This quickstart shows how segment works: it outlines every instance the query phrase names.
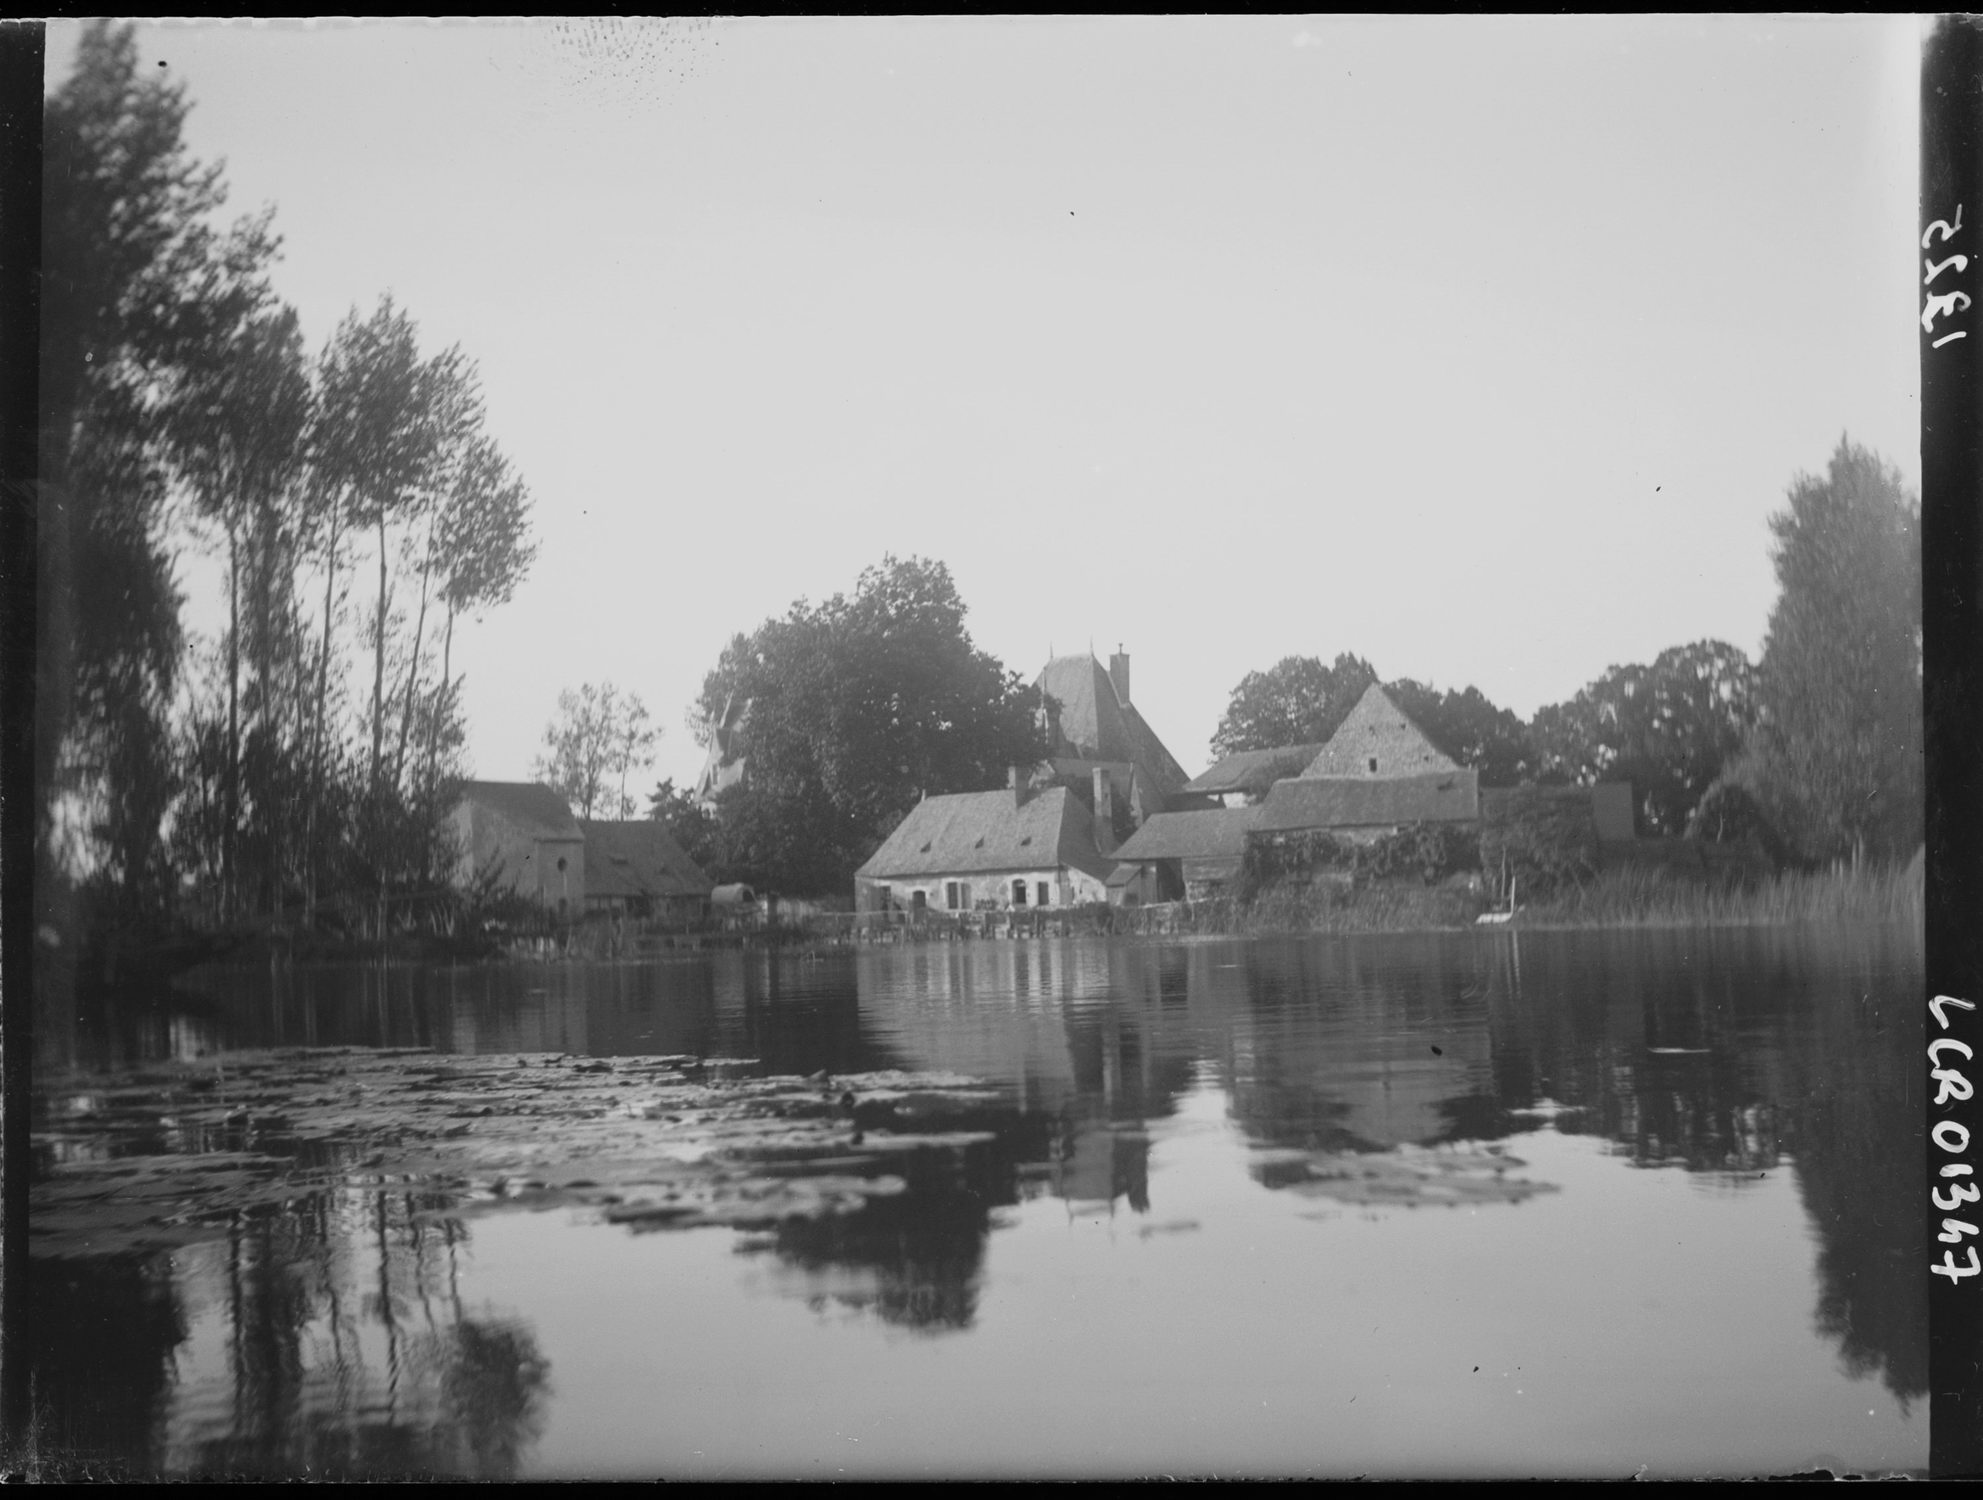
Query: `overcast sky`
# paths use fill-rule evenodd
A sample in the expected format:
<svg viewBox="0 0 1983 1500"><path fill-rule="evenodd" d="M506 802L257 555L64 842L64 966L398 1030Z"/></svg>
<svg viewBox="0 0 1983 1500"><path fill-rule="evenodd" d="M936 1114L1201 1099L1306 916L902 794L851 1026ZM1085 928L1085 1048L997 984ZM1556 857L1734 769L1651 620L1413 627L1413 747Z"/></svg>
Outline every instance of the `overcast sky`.
<svg viewBox="0 0 1983 1500"><path fill-rule="evenodd" d="M286 251L276 279L318 347L345 313L391 291L434 350L457 341L481 364L491 428L534 492L541 556L513 604L455 635L477 775L525 779L561 687L608 679L642 696L665 731L653 776L691 780L701 760L682 719L726 639L803 598L829 597L890 550L948 563L980 646L1032 679L1052 651L1129 649L1136 705L1192 773L1238 679L1289 654L1360 653L1383 674L1478 688L1524 717L1606 670L1706 636L1758 653L1774 593L1766 517L1847 431L1919 482L1915 313L1919 22L1910 19L1693 17L140 24L141 52L189 87L193 153L225 160L233 211L274 203ZM213 571L187 558L192 624L217 621ZM77 23L49 24L50 81L67 75Z"/></svg>

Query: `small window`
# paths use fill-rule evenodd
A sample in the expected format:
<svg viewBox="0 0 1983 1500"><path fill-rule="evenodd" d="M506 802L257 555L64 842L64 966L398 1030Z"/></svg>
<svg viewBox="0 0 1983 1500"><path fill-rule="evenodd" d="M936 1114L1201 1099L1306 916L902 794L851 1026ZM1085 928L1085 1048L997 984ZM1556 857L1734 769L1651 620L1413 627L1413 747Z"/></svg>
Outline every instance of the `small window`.
<svg viewBox="0 0 1983 1500"><path fill-rule="evenodd" d="M1023 907L1027 905L1027 893L1026 882L1022 879L1016 879L1013 883L1013 898L1012 903L1014 907Z"/></svg>
<svg viewBox="0 0 1983 1500"><path fill-rule="evenodd" d="M1370 773L1375 774L1378 768L1378 762L1377 758L1373 756L1368 758L1368 769Z"/></svg>
<svg viewBox="0 0 1983 1500"><path fill-rule="evenodd" d="M1043 907L1051 905L1051 889L1049 883L1045 881L1037 882L1036 893L1036 905Z"/></svg>

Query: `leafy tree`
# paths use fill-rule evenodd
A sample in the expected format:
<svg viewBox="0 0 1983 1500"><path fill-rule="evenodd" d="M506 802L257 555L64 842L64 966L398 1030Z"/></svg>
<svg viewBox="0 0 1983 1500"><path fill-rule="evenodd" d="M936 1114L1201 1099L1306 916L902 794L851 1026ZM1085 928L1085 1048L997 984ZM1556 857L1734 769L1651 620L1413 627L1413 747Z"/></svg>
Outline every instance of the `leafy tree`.
<svg viewBox="0 0 1983 1500"><path fill-rule="evenodd" d="M241 819L241 745L242 597L244 556L254 575L247 583L260 612L250 661L266 711L276 642L272 616L277 592L286 592L288 559L279 543L302 465L312 392L296 315L282 307L255 317L213 352L214 360L188 370L166 427L176 467L189 485L200 513L218 527L227 562L229 620L226 638L226 721L221 884L224 908L231 913L237 902L237 835Z"/></svg>
<svg viewBox="0 0 1983 1500"><path fill-rule="evenodd" d="M98 808L88 830L109 879L121 880L127 902L156 909L171 891L161 872L160 828L172 777L164 719L180 651L177 592L165 543L164 428L187 372L211 364L214 352L266 298L265 271L277 248L265 214L221 232L211 221L226 199L218 168L192 161L181 138L188 105L182 89L139 67L133 28L94 21L81 33L74 72L46 103L41 300L36 749L41 890L52 898L57 857L57 808L77 796ZM46 904L41 920L63 922Z"/></svg>
<svg viewBox="0 0 1983 1500"><path fill-rule="evenodd" d="M1787 506L1771 518L1779 596L1772 613L1759 672L1760 719L1747 756L1733 777L1752 791L1779 829L1806 858L1905 857L1922 840L1924 817L1919 499L1906 491L1897 471L1875 454L1842 438L1824 476L1798 475L1789 488Z"/></svg>
<svg viewBox="0 0 1983 1500"><path fill-rule="evenodd" d="M611 807L614 818L632 817L636 805L625 795L625 780L633 769L652 764L652 747L660 732L650 727L648 711L636 695L622 695L611 682L598 686L588 683L559 695L559 717L546 727L545 751L532 768L536 777L565 796L579 817L589 819Z"/></svg>
<svg viewBox="0 0 1983 1500"><path fill-rule="evenodd" d="M720 828L716 817L689 791L677 788L670 777L661 781L650 795L648 817L664 825L673 839L706 874L716 877L721 867L719 842Z"/></svg>
<svg viewBox="0 0 1983 1500"><path fill-rule="evenodd" d="M355 309L340 323L320 361L319 417L314 443L316 472L323 495L326 596L318 711L321 726L323 682L331 651L331 599L341 540L347 529L376 526L379 587L373 619L374 663L371 726L371 775L377 780L383 765L385 656L390 597L388 528L419 500L441 440L436 411L457 364L446 356L438 368L421 361L414 322L385 296L370 319L361 321Z"/></svg>
<svg viewBox="0 0 1983 1500"><path fill-rule="evenodd" d="M1344 652L1328 667L1315 657L1288 656L1265 672L1249 672L1233 691L1210 745L1216 756L1327 741L1378 675L1368 662Z"/></svg>
<svg viewBox="0 0 1983 1500"><path fill-rule="evenodd" d="M446 610L440 682L430 727L428 780L434 781L439 727L456 702L456 684L451 672L451 646L457 614L478 616L487 609L507 603L536 557L529 531L530 498L527 488L491 440L481 440L469 446L436 518L434 541L441 571L440 596Z"/></svg>
<svg viewBox="0 0 1983 1500"><path fill-rule="evenodd" d="M964 624L966 609L942 563L889 557L862 573L852 598L837 595L815 608L800 600L783 618L768 620L752 635L734 638L706 679L698 707L713 724L732 701L751 703L738 732L749 769L748 780L719 799L725 849L747 876L794 892L836 890L920 796L1001 786L1008 765L1035 763L1044 753L1032 692L1022 679L973 645Z"/></svg>
<svg viewBox="0 0 1983 1500"><path fill-rule="evenodd" d="M1755 717L1756 675L1744 652L1721 641L1705 640L1665 650L1649 665L1614 666L1568 701L1540 709L1531 724L1540 781L1588 785L1600 780L1630 780L1634 786L1636 823L1642 835L1681 835L1700 800L1738 752Z"/></svg>

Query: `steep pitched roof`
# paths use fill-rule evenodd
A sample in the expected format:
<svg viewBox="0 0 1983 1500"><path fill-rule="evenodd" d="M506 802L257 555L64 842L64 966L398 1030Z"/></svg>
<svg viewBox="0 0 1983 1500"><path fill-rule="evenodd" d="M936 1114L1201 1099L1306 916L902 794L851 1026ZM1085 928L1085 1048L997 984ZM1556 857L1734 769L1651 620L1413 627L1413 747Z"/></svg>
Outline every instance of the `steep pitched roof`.
<svg viewBox="0 0 1983 1500"><path fill-rule="evenodd" d="M1135 762L1159 791L1167 796L1182 790L1189 777L1132 705L1122 702L1105 666L1091 654L1053 658L1044 668L1034 686L1059 701L1058 742L1049 748L1053 756L1094 760Z"/></svg>
<svg viewBox="0 0 1983 1500"><path fill-rule="evenodd" d="M1395 826L1418 822L1471 821L1480 817L1480 796L1476 771L1457 768L1450 772L1408 777L1301 777L1277 781L1265 802L1253 810L1259 814L1256 831L1269 832L1315 829Z"/></svg>
<svg viewBox="0 0 1983 1500"><path fill-rule="evenodd" d="M988 872L1067 866L1105 880L1114 863L1100 855L1094 840L1092 818L1085 806L1065 787L1056 787L1033 793L1019 806L1011 789L930 797L918 804L856 874L861 878L876 879Z"/></svg>
<svg viewBox="0 0 1983 1500"><path fill-rule="evenodd" d="M1118 861L1133 862L1174 858L1215 858L1238 857L1244 854L1246 834L1257 822L1263 806L1165 813L1152 816L1113 855Z"/></svg>
<svg viewBox="0 0 1983 1500"><path fill-rule="evenodd" d="M1328 742L1317 753L1302 775L1307 777L1366 776L1369 755L1376 754L1384 768L1379 775L1416 775L1459 770L1458 764L1441 752L1379 685L1372 682Z"/></svg>
<svg viewBox="0 0 1983 1500"><path fill-rule="evenodd" d="M468 781L460 784L457 793L458 799L491 809L519 828L537 837L578 840L582 834L563 796L543 784L482 781Z"/></svg>
<svg viewBox="0 0 1983 1500"><path fill-rule="evenodd" d="M579 820L585 841L587 897L700 897L709 895L713 884L660 823L651 820L629 821Z"/></svg>
<svg viewBox="0 0 1983 1500"><path fill-rule="evenodd" d="M1196 793L1215 794L1243 793L1263 797L1277 780L1300 775L1324 747L1321 743L1239 752L1228 755L1186 784L1185 790Z"/></svg>

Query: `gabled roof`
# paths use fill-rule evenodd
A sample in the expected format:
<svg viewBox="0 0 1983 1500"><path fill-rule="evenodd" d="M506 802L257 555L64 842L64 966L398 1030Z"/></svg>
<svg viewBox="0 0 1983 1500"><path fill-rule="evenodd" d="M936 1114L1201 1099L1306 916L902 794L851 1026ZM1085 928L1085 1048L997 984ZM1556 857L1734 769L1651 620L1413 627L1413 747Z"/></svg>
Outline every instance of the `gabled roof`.
<svg viewBox="0 0 1983 1500"><path fill-rule="evenodd" d="M1247 833L1257 822L1263 806L1164 813L1151 817L1113 854L1118 861L1131 862L1176 858L1219 858L1243 856Z"/></svg>
<svg viewBox="0 0 1983 1500"><path fill-rule="evenodd" d="M886 879L1068 866L1105 881L1114 864L1097 850L1090 811L1064 786L1033 792L1018 806L1012 789L928 797L918 804L856 874L864 879Z"/></svg>
<svg viewBox="0 0 1983 1500"><path fill-rule="evenodd" d="M652 820L626 821L581 820L579 824L585 840L585 880L587 897L707 897L713 884L660 823Z"/></svg>
<svg viewBox="0 0 1983 1500"><path fill-rule="evenodd" d="M1135 762L1159 792L1167 796L1182 790L1189 777L1132 705L1122 702L1105 666L1091 654L1053 658L1042 671L1034 686L1059 701L1058 740L1048 748L1053 757Z"/></svg>
<svg viewBox="0 0 1983 1500"><path fill-rule="evenodd" d="M1481 815L1477 772L1470 769L1456 769L1450 772L1397 778L1347 777L1302 777L1277 781L1265 802L1252 810L1258 814L1255 831L1272 832L1313 829L1397 826L1417 822L1473 821Z"/></svg>
<svg viewBox="0 0 1983 1500"><path fill-rule="evenodd" d="M1309 778L1366 775L1367 755L1372 750L1382 750L1383 775L1414 775L1459 770L1457 763L1440 751L1378 684L1372 682L1328 742L1324 744L1301 774Z"/></svg>
<svg viewBox="0 0 1983 1500"><path fill-rule="evenodd" d="M579 840L582 834L563 796L551 788L542 784L483 781L469 781L459 784L456 799L493 810L519 829L541 838Z"/></svg>
<svg viewBox="0 0 1983 1500"><path fill-rule="evenodd" d="M1226 756L1188 783L1185 790L1196 793L1215 794L1243 793L1263 797L1277 780L1301 775L1323 747L1321 743L1238 752Z"/></svg>

